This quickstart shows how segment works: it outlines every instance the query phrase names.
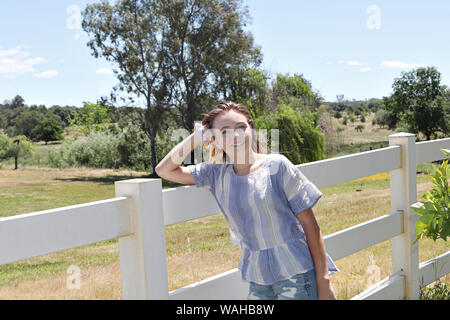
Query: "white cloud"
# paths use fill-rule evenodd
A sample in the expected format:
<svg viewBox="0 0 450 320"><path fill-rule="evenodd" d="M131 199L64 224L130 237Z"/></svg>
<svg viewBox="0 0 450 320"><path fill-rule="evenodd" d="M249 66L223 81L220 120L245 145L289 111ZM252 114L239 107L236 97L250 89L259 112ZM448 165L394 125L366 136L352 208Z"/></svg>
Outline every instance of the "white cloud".
<svg viewBox="0 0 450 320"><path fill-rule="evenodd" d="M331 65L332 63L332 61L326 61L325 64L327 65Z"/></svg>
<svg viewBox="0 0 450 320"><path fill-rule="evenodd" d="M4 50L0 50L0 58L18 54L19 50L16 48L14 49Z"/></svg>
<svg viewBox="0 0 450 320"><path fill-rule="evenodd" d="M372 70L373 68L369 66L361 68L360 67L359 71L364 72Z"/></svg>
<svg viewBox="0 0 450 320"><path fill-rule="evenodd" d="M383 60L380 64L379 68L410 68L423 67L426 65L420 64L409 64L405 62L401 61L393 61Z"/></svg>
<svg viewBox="0 0 450 320"><path fill-rule="evenodd" d="M96 73L99 74L113 74L113 71L111 69L107 68L100 68L96 70Z"/></svg>
<svg viewBox="0 0 450 320"><path fill-rule="evenodd" d="M40 78L49 78L57 76L60 73L56 70L49 70L38 73L35 73L34 76Z"/></svg>
<svg viewBox="0 0 450 320"><path fill-rule="evenodd" d="M343 64L350 66L360 66L359 71L362 72L372 71L373 70L387 68L412 68L423 67L427 65L421 64L412 64L401 61L382 60L378 67L373 67L368 65L367 63L358 61L349 61L339 60L338 63ZM326 64L328 64L327 61Z"/></svg>
<svg viewBox="0 0 450 320"><path fill-rule="evenodd" d="M363 62L357 61L349 61L339 60L338 63L343 64L345 64L349 66L361 66L366 65L368 64Z"/></svg>
<svg viewBox="0 0 450 320"><path fill-rule="evenodd" d="M46 59L40 57L32 58L27 58L31 54L28 52L23 50L24 46L19 45L15 48L11 49L0 50L0 74L2 74L8 78L13 78L19 75L36 72L34 66L38 64L42 63L46 61Z"/></svg>

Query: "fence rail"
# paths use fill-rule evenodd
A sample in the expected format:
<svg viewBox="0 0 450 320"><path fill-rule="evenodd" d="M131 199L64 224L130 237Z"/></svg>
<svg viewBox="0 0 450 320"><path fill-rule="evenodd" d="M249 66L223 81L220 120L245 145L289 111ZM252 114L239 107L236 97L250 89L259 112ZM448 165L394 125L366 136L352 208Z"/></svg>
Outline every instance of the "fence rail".
<svg viewBox="0 0 450 320"><path fill-rule="evenodd" d="M128 199L124 197L116 198L60 208L13 216L0 219L0 265L20 260L80 246L105 240L122 237L132 233L128 211Z"/></svg>
<svg viewBox="0 0 450 320"><path fill-rule="evenodd" d="M120 263L122 286L122 298L127 299L242 299L248 294L248 283L242 281L237 268L169 292L167 271L164 226L220 213L217 202L207 189L185 186L162 190L161 179L132 179L115 182L116 198L9 217L0 219L0 265L20 260L113 238L119 238ZM416 182L416 164L446 159L439 148L450 148L450 138L415 143L415 135L407 133L389 135L389 147L303 164L297 166L310 180L320 188L388 171L390 175L391 203L391 213L326 236L324 240L327 251L335 261L385 240L392 239L392 254L393 274L351 299L418 299L419 289L450 273L450 251L437 257L418 264L418 243L414 244L414 226L417 216L408 206L417 201Z"/></svg>

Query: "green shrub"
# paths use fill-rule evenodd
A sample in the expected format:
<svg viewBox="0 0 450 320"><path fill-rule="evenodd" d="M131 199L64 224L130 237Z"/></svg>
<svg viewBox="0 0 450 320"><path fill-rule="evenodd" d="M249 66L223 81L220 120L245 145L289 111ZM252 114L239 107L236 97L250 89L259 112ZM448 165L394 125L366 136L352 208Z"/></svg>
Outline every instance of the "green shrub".
<svg viewBox="0 0 450 320"><path fill-rule="evenodd" d="M151 166L151 158L150 139L146 133L137 125L129 123L118 135L118 145L117 145L119 156L119 166L122 167L131 168L142 171Z"/></svg>
<svg viewBox="0 0 450 320"><path fill-rule="evenodd" d="M421 288L419 296L420 301L421 300L450 300L450 293L449 286L439 280L437 280L432 287L427 287Z"/></svg>
<svg viewBox="0 0 450 320"><path fill-rule="evenodd" d="M434 167L434 171L431 175L433 178L434 187L422 196L427 200L424 202L416 202L409 207L418 214L419 218L415 225L415 230L416 236L414 243L424 237L430 238L435 241L440 238L446 241L448 235L450 237L450 213L449 209L450 195L450 189L448 183L448 175L450 167L447 167L448 159L442 163L441 167ZM445 155L450 156L450 150L444 149L440 149Z"/></svg>
<svg viewBox="0 0 450 320"><path fill-rule="evenodd" d="M146 133L137 125L130 123L122 129L107 130L103 132L99 131L98 132L92 131L87 137L70 140L62 145L58 149L49 151L49 162L51 166L61 168L83 166L98 168L125 168L137 170L146 170L151 164L150 140Z"/></svg>
<svg viewBox="0 0 450 320"><path fill-rule="evenodd" d="M92 132L85 138L81 138L77 140L72 140L64 144L58 149L49 151L49 162L51 166L62 168L77 166L83 166L99 168L118 168L120 164L120 156L118 150L119 140L119 136L107 133L99 132Z"/></svg>

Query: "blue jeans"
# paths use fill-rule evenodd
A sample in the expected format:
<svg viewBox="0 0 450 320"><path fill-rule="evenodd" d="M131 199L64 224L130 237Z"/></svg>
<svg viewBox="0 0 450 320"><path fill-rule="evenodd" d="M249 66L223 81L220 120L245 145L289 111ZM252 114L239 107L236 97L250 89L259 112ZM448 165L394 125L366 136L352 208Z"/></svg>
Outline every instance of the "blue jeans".
<svg viewBox="0 0 450 320"><path fill-rule="evenodd" d="M279 281L271 285L264 285L255 283L250 281L248 299L251 300L318 300L318 292L315 273L315 268L305 273L297 274L288 279Z"/></svg>

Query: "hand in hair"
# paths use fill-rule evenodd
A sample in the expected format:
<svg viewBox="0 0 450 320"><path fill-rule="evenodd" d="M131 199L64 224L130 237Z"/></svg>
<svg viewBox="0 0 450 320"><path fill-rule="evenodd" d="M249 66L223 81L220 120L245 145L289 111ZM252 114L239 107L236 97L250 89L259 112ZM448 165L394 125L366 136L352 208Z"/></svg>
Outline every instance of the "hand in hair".
<svg viewBox="0 0 450 320"><path fill-rule="evenodd" d="M207 129L205 126L198 122L196 122L194 128L194 136L203 138L202 139L202 145L203 145L209 141L206 136L205 132Z"/></svg>

